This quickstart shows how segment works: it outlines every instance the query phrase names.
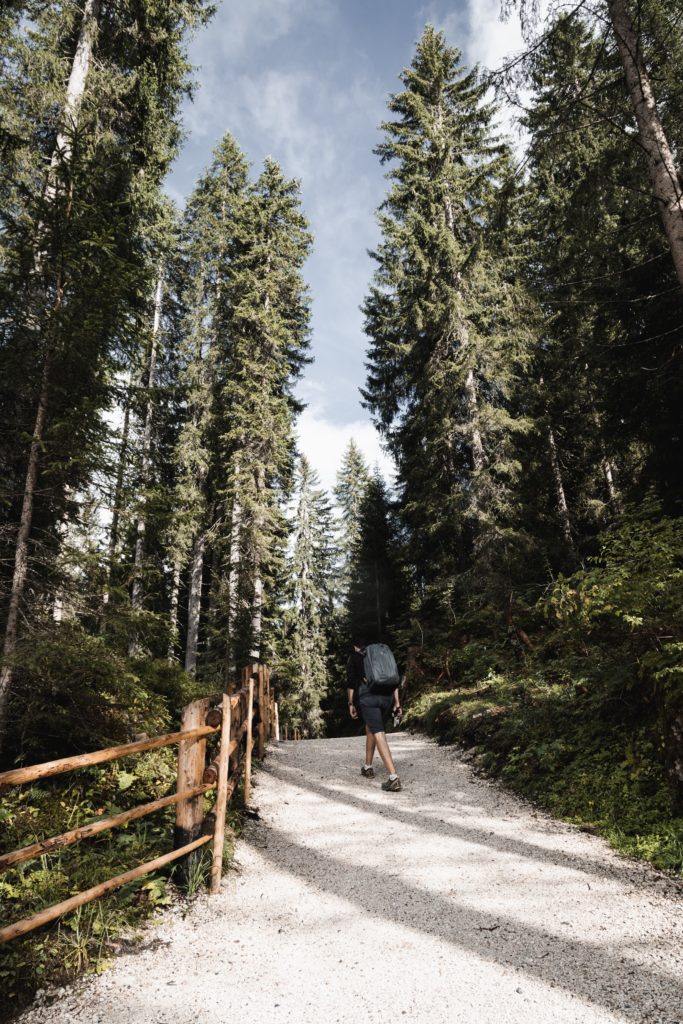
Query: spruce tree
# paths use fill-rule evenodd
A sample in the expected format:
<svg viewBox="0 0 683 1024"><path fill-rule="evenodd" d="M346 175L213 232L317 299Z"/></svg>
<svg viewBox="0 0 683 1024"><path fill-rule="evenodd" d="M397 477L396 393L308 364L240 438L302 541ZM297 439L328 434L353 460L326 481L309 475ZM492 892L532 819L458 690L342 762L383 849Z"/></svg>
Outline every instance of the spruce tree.
<svg viewBox="0 0 683 1024"><path fill-rule="evenodd" d="M370 472L360 449L353 438L349 442L337 475L334 493L339 512L340 532L339 544L341 560L340 584L343 591L348 588L353 570L352 560L354 550L360 534L360 513L362 504L370 479Z"/></svg>
<svg viewBox="0 0 683 1024"><path fill-rule="evenodd" d="M401 620L401 613L405 610L408 593L400 565L400 542L396 514L388 495L385 483L377 470L369 479L358 512L358 532L352 549L352 571L345 597L345 623L349 643L360 638L367 643L392 643Z"/></svg>
<svg viewBox="0 0 683 1024"><path fill-rule="evenodd" d="M175 457L177 469L176 512L171 527L171 560L174 567L173 598L171 602L171 642L174 647L178 632L178 596L181 575L187 571L187 619L184 665L188 672L196 672L208 532L215 531L216 501L228 466L219 458L218 443L221 425L229 415L222 403L220 382L233 348L230 320L225 317L225 295L233 261L233 245L246 196L248 165L235 140L227 134L214 152L213 161L188 200L183 224L181 381L187 413L179 435Z"/></svg>
<svg viewBox="0 0 683 1024"><path fill-rule="evenodd" d="M513 394L527 362L531 335L527 324L528 302L505 248L505 208L512 188L508 153L493 132L494 107L485 100L486 85L476 72L463 69L459 52L448 46L442 34L427 26L410 67L400 76L404 89L390 98L389 109L395 118L383 125L385 137L376 152L390 167L391 188L378 216L383 240L376 254L376 280L365 303L366 330L371 341L365 398L395 457L416 585L424 600L445 608L458 579L469 571L468 586L480 587L508 561L510 549L523 543L515 527L514 486L519 474L518 446L528 423L514 412Z"/></svg>
<svg viewBox="0 0 683 1024"><path fill-rule="evenodd" d="M323 720L321 702L328 688L327 661L334 608L334 577L335 559L332 510L328 496L320 486L319 479L305 457L299 458L296 505L292 528L292 553L288 563L287 607L284 612L283 660L279 672L283 681L281 705L282 711L288 720L310 736L323 735Z"/></svg>
<svg viewBox="0 0 683 1024"><path fill-rule="evenodd" d="M286 179L276 162L267 159L263 172L252 186L237 223L233 244L230 276L223 295L221 315L229 325L229 345L221 356L217 391L222 410L218 448L224 469L218 492L221 508L228 510L224 571L228 576L227 600L238 621L231 624L230 661L236 664L249 658L263 660L272 649L271 625L277 609L276 580L281 569L287 533L284 507L291 489L294 448L293 420L300 407L292 390L307 360L310 310L308 293L301 272L312 242L301 208L298 182Z"/></svg>

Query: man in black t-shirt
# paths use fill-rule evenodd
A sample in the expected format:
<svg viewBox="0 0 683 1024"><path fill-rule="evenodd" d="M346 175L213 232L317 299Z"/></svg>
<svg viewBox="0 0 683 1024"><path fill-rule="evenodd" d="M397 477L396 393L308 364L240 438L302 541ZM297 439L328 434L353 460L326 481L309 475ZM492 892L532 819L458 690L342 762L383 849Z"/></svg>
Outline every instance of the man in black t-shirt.
<svg viewBox="0 0 683 1024"><path fill-rule="evenodd" d="M393 695L385 696L370 693L364 674L364 658L365 644L356 639L347 663L347 685L349 708L352 719L357 720L360 712L366 731L366 759L360 773L367 778L374 778L373 758L376 748L390 776L382 785L382 789L391 792L401 791L402 786L393 761L386 736L384 722L393 707L394 712L400 711L398 688L394 691Z"/></svg>

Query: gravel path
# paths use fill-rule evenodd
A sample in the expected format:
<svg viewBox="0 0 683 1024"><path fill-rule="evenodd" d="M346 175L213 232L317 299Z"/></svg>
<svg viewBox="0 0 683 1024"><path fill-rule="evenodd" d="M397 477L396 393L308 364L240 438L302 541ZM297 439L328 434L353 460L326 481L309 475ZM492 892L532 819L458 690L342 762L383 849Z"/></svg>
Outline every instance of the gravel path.
<svg viewBox="0 0 683 1024"><path fill-rule="evenodd" d="M598 839L542 815L493 784L475 777L453 748L440 748L423 738L400 733L391 740L404 785L402 794L386 794L379 789L383 772L373 781L360 778L361 739L286 742L269 753L253 794L263 820L251 823L237 849L237 871L226 876L220 896L200 898L187 913L170 912L132 955L118 957L112 970L21 1018L23 1024L134 1024L226 1024L242 1019L303 1024L395 1024L404 1018L426 1024L632 1024L683 1024L683 962L680 888L643 866L622 860Z"/></svg>

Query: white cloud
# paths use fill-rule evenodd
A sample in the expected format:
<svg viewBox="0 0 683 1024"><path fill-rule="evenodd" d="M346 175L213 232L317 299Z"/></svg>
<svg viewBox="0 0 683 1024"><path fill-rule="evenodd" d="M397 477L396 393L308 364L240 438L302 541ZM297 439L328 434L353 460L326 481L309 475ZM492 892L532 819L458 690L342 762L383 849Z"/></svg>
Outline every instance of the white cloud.
<svg viewBox="0 0 683 1024"><path fill-rule="evenodd" d="M232 63L248 54L251 59L257 51L289 34L295 24L302 19L322 21L328 18L333 10L329 0L250 0L246 3L235 3L229 1L221 4L209 27L212 44L217 45L223 58Z"/></svg>
<svg viewBox="0 0 683 1024"><path fill-rule="evenodd" d="M525 48L518 17L513 14L506 22L500 19L500 0L468 0L468 24L467 55L470 63L479 63L490 69L497 68L510 54Z"/></svg>
<svg viewBox="0 0 683 1024"><path fill-rule="evenodd" d="M343 455L351 439L356 441L371 469L378 465L387 483L392 484L395 471L393 460L382 449L378 433L368 420L358 420L341 425L334 423L327 419L319 412L306 408L299 418L297 428L300 449L307 457L320 476L322 485L331 493L334 486Z"/></svg>

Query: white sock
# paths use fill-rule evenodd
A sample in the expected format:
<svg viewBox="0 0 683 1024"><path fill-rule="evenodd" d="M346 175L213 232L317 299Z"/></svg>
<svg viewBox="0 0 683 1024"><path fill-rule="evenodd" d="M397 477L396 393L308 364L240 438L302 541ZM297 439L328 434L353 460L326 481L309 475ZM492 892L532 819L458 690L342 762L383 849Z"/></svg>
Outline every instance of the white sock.
<svg viewBox="0 0 683 1024"><path fill-rule="evenodd" d="M370 764L365 764L365 769L368 769L372 767L372 765Z"/></svg>
<svg viewBox="0 0 683 1024"><path fill-rule="evenodd" d="M397 773L392 773L389 775L389 779L393 781L394 779L398 778L398 777Z"/></svg>

